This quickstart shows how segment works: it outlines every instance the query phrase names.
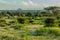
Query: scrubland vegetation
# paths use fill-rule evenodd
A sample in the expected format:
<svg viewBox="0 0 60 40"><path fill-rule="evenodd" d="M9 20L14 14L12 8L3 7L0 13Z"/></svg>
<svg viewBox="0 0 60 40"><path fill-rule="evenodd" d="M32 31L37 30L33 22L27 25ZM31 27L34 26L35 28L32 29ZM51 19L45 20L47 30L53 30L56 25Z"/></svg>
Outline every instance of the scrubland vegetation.
<svg viewBox="0 0 60 40"><path fill-rule="evenodd" d="M41 12L41 10L36 11L38 12L26 12L20 11L22 12L14 11L16 12L4 11L0 12L0 40L60 40L60 7L52 6L50 7L44 8Z"/></svg>

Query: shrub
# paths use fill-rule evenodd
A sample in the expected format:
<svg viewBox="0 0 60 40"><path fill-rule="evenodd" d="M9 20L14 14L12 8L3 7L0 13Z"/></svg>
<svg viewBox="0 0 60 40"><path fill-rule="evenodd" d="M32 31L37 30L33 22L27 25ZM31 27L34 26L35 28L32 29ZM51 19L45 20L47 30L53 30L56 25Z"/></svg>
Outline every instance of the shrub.
<svg viewBox="0 0 60 40"><path fill-rule="evenodd" d="M5 27L7 25L5 24L0 24L0 27Z"/></svg>
<svg viewBox="0 0 60 40"><path fill-rule="evenodd" d="M45 27L53 27L55 22L55 19L51 18L47 18L45 21Z"/></svg>
<svg viewBox="0 0 60 40"><path fill-rule="evenodd" d="M20 30L22 26L23 27L24 26L19 24L15 24L10 27L13 28L16 30Z"/></svg>
<svg viewBox="0 0 60 40"><path fill-rule="evenodd" d="M40 29L35 31L35 35L39 36L40 35L50 35L50 34L58 36L60 35L60 28L54 27L43 27L45 28L40 28Z"/></svg>
<svg viewBox="0 0 60 40"><path fill-rule="evenodd" d="M11 22L8 22L12 24L16 22L14 21L10 21Z"/></svg>
<svg viewBox="0 0 60 40"><path fill-rule="evenodd" d="M18 18L17 21L18 19L18 23L24 24L25 23L25 19L23 18Z"/></svg>
<svg viewBox="0 0 60 40"><path fill-rule="evenodd" d="M6 25L5 21L4 23L3 21L1 24L0 22L0 27L5 27Z"/></svg>
<svg viewBox="0 0 60 40"><path fill-rule="evenodd" d="M0 23L3 22L7 22L4 20L0 19Z"/></svg>
<svg viewBox="0 0 60 40"><path fill-rule="evenodd" d="M33 23L34 21L33 20L29 20L29 23Z"/></svg>

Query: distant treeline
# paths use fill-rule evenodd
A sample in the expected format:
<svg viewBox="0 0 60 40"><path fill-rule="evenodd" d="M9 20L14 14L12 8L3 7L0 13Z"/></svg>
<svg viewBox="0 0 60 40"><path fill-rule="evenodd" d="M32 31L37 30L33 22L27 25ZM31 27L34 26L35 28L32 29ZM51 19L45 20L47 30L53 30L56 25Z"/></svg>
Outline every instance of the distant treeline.
<svg viewBox="0 0 60 40"><path fill-rule="evenodd" d="M52 6L51 7L47 7L42 10L7 10L3 11L5 10L0 10L0 16L6 16L7 14L11 16L30 16L28 17L32 16L30 17L36 16L34 17L39 16L39 17L44 16L56 16L60 15L60 7Z"/></svg>

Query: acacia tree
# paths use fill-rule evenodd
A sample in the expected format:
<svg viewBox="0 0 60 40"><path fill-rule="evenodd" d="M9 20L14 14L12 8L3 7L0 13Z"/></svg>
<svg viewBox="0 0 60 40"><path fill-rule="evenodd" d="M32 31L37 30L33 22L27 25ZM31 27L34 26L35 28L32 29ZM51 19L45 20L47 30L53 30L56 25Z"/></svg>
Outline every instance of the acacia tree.
<svg viewBox="0 0 60 40"><path fill-rule="evenodd" d="M57 11L58 9L59 11L60 7L53 6L49 6L51 7L47 7L43 9L46 10L49 12L54 14L55 17L57 15Z"/></svg>

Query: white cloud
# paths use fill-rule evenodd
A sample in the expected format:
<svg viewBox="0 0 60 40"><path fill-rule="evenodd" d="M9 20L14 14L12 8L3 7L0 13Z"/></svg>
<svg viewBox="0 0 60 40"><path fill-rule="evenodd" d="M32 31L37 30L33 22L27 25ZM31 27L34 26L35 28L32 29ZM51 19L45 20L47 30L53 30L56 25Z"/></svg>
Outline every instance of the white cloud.
<svg viewBox="0 0 60 40"><path fill-rule="evenodd" d="M47 4L45 3L41 5L44 7L55 6L60 6L60 3L59 3Z"/></svg>
<svg viewBox="0 0 60 40"><path fill-rule="evenodd" d="M21 4L25 5L29 5L36 6L39 4L32 2L34 1L27 1L29 2L23 1L22 0Z"/></svg>
<svg viewBox="0 0 60 40"><path fill-rule="evenodd" d="M29 1L29 4L33 5L35 4L31 1Z"/></svg>
<svg viewBox="0 0 60 40"><path fill-rule="evenodd" d="M26 5L28 5L28 2L22 1L21 4Z"/></svg>

